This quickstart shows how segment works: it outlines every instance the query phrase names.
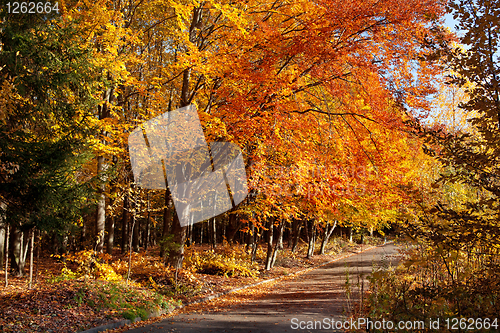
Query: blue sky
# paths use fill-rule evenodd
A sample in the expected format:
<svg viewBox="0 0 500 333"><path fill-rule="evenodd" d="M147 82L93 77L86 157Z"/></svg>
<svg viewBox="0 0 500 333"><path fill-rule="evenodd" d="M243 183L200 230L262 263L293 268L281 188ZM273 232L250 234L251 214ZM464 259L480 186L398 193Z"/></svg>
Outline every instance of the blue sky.
<svg viewBox="0 0 500 333"><path fill-rule="evenodd" d="M455 29L455 25L457 24L457 21L453 19L453 18L452 14L449 13L445 15L445 26L449 27L452 31L459 32Z"/></svg>

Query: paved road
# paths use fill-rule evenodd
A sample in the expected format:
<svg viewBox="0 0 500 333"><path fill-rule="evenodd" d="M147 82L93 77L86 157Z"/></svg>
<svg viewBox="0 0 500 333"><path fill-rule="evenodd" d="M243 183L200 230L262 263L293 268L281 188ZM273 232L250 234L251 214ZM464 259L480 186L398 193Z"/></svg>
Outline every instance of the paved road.
<svg viewBox="0 0 500 333"><path fill-rule="evenodd" d="M366 276L370 273L375 266L383 266L397 261L397 247L389 244L335 262L288 280L275 284L268 293L261 294L240 304L229 306L221 311L207 311L200 313L181 314L148 326L127 331L127 333L164 333L169 332L192 333L244 332L259 333L306 332L319 332L307 328L308 321L321 321L323 329L327 328L324 321L343 320L347 309L352 308L353 302L359 300L359 293L355 292L367 288ZM350 285L353 293L349 298L346 289L347 275L350 279Z"/></svg>

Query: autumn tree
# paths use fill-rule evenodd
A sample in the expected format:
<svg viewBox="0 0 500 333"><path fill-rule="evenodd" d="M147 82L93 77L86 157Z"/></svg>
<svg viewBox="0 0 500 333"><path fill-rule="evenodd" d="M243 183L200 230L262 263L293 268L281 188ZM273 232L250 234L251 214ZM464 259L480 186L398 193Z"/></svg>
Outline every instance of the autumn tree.
<svg viewBox="0 0 500 333"><path fill-rule="evenodd" d="M240 7L206 3L202 10L204 14L222 12L230 29L223 26L209 35L215 40L198 49L191 41L188 53L179 54L179 58L191 61L190 74L203 73L199 82L193 81L190 85L203 87L203 94L209 98L206 108L212 118L222 120L230 138L243 148L251 171L250 178L252 189L256 193L253 211L263 218L252 220L270 232L275 223L279 226L281 216L292 217L296 210L291 201L283 197L278 188L296 187L302 196L314 190L316 203L334 204L336 197L329 194L328 187L335 187L341 180L324 176L316 182L306 176L314 167L323 166L333 169L332 156L336 156L340 164L345 163L347 154L341 152L353 143L355 150L348 148L350 154L363 161L363 166L385 164L384 158L377 150L373 123L382 128L395 129L402 125L401 104L417 110L427 109L425 97L433 91L431 83L436 68L418 60L423 50L424 39L433 34L425 25L443 13L437 2L405 2L394 6L393 2L363 2L347 4L335 1L288 3L263 3L256 1ZM329 141L338 140L333 136L307 135L312 131L335 132L340 126L343 132L339 137L349 136L349 141L326 150ZM185 20L198 12L193 7L184 6L176 12ZM273 185L277 168L284 168L292 171ZM185 23L185 32L190 27L200 30L198 36L203 39L203 28L208 26L202 23L193 26ZM308 211L316 211L313 204L302 206ZM324 147L316 144L317 140L325 140ZM419 77L418 85L414 79L417 72Z"/></svg>
<svg viewBox="0 0 500 333"><path fill-rule="evenodd" d="M98 238L91 243L98 251L102 251L107 229L108 251L113 251L114 234L121 238L122 250L126 250L131 237L134 252L140 248L139 233L148 234L151 213L164 213L157 239L168 243L169 263L178 269L182 264L184 242L194 229L180 228L169 192L135 191L127 148L127 138L130 131L156 116L190 104L196 104L207 141L229 141L240 145L244 155L251 194L241 206L211 221L212 239L225 237L231 242L241 229L267 235L269 268L275 260L287 228L294 228L294 241L298 241L300 226L308 227L310 256L318 230L325 231L324 241L335 225L350 225L376 229L402 201L398 185L408 180L403 175L411 167L405 149L412 144L405 135L406 108L421 113L428 109L427 95L431 94L436 67L420 60L433 45L435 23L443 11L438 1L356 1L347 3L333 0L287 2L173 1L152 0L120 1L95 1L61 0L61 19L64 25L75 27L75 38L83 49L88 49L96 81L87 85L99 90L93 116L87 118L88 126L97 130L87 136L94 156L81 170L81 179L95 179L95 217L87 216L81 230L83 238L89 239L89 229ZM378 218L365 222L373 209ZM223 227L214 231L216 224Z"/></svg>
<svg viewBox="0 0 500 333"><path fill-rule="evenodd" d="M500 116L498 38L498 22L496 16L500 10L500 6L494 2L454 1L449 6L458 22L458 28L465 32L460 41L465 47L450 48L447 53L446 64L450 69L449 84L464 89L467 96L458 106L468 121L468 126L459 131L444 130L429 130L425 132L429 143L429 152L437 157L445 169L437 182L445 186L455 183L461 183L476 189L477 193L461 203L461 207L450 208L443 204L436 207L440 217L451 222L449 226L455 235L449 238L450 246L460 247L471 242L475 244L497 244L498 236L498 198L500 194L498 177L500 152L498 146L499 140Z"/></svg>
<svg viewBox="0 0 500 333"><path fill-rule="evenodd" d="M416 124L417 131L426 141L424 151L434 160L429 169L422 173L423 182L428 186L416 191L413 214L409 214L402 225L405 232L422 245L424 250L413 258L413 263L409 267L415 274L428 273L428 268L418 273L417 266L432 268L436 283L421 283L412 290L417 298L451 316L463 316L474 315L484 317L498 312L498 302L491 300L498 298L499 290L496 283L498 279L499 217L499 123L500 119L498 37L500 5L496 2L457 0L449 2L449 10L457 21L460 31L459 44L449 44L439 50L438 59L448 71L447 82L453 90L463 94L458 103L440 103L439 107L444 108L443 113L452 115L440 124ZM446 302L440 305L435 300L446 297ZM426 296L431 291L432 301ZM458 119L464 119L461 124L456 123ZM453 112L445 109L451 107Z"/></svg>
<svg viewBox="0 0 500 333"><path fill-rule="evenodd" d="M81 210L85 205L85 199L93 197L89 183L91 179L80 173L80 167L90 157L88 137L95 133L90 118L93 114L89 111L98 104L95 97L96 77L96 68L92 65L90 49L81 46L78 33L73 25L65 25L56 17L46 17L27 15L8 15L1 25L0 38L1 87L0 150L0 199L5 220L13 229L13 266L22 276L27 252L27 232L35 228L63 234L69 225L74 224L81 218Z"/></svg>

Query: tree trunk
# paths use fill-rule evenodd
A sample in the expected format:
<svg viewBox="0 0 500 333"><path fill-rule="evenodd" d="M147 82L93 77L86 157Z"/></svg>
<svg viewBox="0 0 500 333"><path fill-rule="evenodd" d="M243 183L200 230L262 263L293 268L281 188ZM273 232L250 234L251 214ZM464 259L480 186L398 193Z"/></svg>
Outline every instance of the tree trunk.
<svg viewBox="0 0 500 333"><path fill-rule="evenodd" d="M123 254L127 251L127 231L129 219L129 194L127 193L124 199L122 217L122 229L121 248Z"/></svg>
<svg viewBox="0 0 500 333"><path fill-rule="evenodd" d="M128 249L129 249L128 268L126 281L128 282L130 278L131 273L132 259L132 251L133 245L132 245L134 229L136 217L135 215L135 211L134 209L132 216L132 226L130 234Z"/></svg>
<svg viewBox="0 0 500 333"><path fill-rule="evenodd" d="M216 220L214 216L211 221L211 228L212 240L211 238L212 249L216 249L217 241L216 243L217 238L216 229Z"/></svg>
<svg viewBox="0 0 500 333"><path fill-rule="evenodd" d="M3 212L6 208L6 204L2 202L0 202L0 267L3 267L4 262L5 250L5 244L6 232L7 226L4 221L4 217Z"/></svg>
<svg viewBox="0 0 500 333"><path fill-rule="evenodd" d="M281 219L280 225L280 229L277 231L279 231L278 235L279 235L277 239L278 243L277 241L278 250L279 248L280 250L284 248L283 243L284 230L285 222L282 220Z"/></svg>
<svg viewBox="0 0 500 333"><path fill-rule="evenodd" d="M23 231L22 253L22 257L23 267L22 275L20 276L24 275L24 269L26 262L26 260L28 252L29 247L29 243L28 239L25 239L25 234Z"/></svg>
<svg viewBox="0 0 500 333"><path fill-rule="evenodd" d="M33 263L34 245L35 233L35 229L32 229L30 233L31 233L31 238L30 236L31 241L30 250L30 257L29 276L29 284L28 288L31 289L32 289L33 274Z"/></svg>
<svg viewBox="0 0 500 333"><path fill-rule="evenodd" d="M310 224L309 236L308 245L307 259L308 259L312 258L314 254L315 242L316 235L315 228L316 228L314 219L313 221L312 219L309 224Z"/></svg>
<svg viewBox="0 0 500 333"><path fill-rule="evenodd" d="M254 234L255 232L255 228L253 223L251 222L249 222L249 228L247 236L246 249L244 250L248 253L249 252L251 253L253 249L255 236Z"/></svg>
<svg viewBox="0 0 500 333"><path fill-rule="evenodd" d="M133 201L131 202L132 214L132 226L131 224L132 239L131 248L134 252L139 252L139 241L140 225L139 220L141 220L137 218L137 213L138 209L137 198L138 194L135 188L134 187L134 192Z"/></svg>
<svg viewBox="0 0 500 333"><path fill-rule="evenodd" d="M293 242L292 248L291 250L294 254L298 245L298 240L299 242L303 221L301 220L295 220L295 223L293 235Z"/></svg>
<svg viewBox="0 0 500 333"><path fill-rule="evenodd" d="M148 190L147 195L147 217L144 235L143 240L143 246L145 251L147 251L148 247L149 240L150 236L150 221L151 217L150 206L150 193Z"/></svg>
<svg viewBox="0 0 500 333"><path fill-rule="evenodd" d="M106 252L111 255L113 254L114 244L115 239L116 217L114 212L113 215L108 218L106 227L107 233L106 238L105 236L106 242ZM118 190L118 186L117 184L118 180L116 178L111 180L111 190L114 194ZM118 157L113 155L112 160L112 164L114 168L118 162ZM116 199L112 198L109 203L110 206L114 206L116 203Z"/></svg>
<svg viewBox="0 0 500 333"><path fill-rule="evenodd" d="M106 208L105 185L105 179L104 174L106 167L104 159L104 156L97 156L97 172L100 178L100 183L98 187L98 195L96 217L96 234L97 240L96 247L96 251L100 253L103 252L104 243L105 227L106 214L105 213Z"/></svg>
<svg viewBox="0 0 500 333"><path fill-rule="evenodd" d="M241 222L238 218L237 214L231 213L229 215L229 220L227 234L227 240L229 243L233 243L234 241L235 236L241 227L242 223Z"/></svg>
<svg viewBox="0 0 500 333"><path fill-rule="evenodd" d="M221 228L220 228L222 232L222 242L227 241L226 235L226 231L227 229L225 223L225 219L223 219L225 218L221 219Z"/></svg>
<svg viewBox="0 0 500 333"><path fill-rule="evenodd" d="M293 220L292 218L292 222L289 228L285 229L285 231L287 232L287 236L286 238L287 242L287 246L290 250L291 249L293 245L294 235L294 231L295 227L294 224L296 223L294 218Z"/></svg>
<svg viewBox="0 0 500 333"><path fill-rule="evenodd" d="M307 244L309 244L311 239L310 234L310 220L307 220L305 223L305 232L306 240Z"/></svg>
<svg viewBox="0 0 500 333"><path fill-rule="evenodd" d="M353 228L351 227L349 227L349 242L353 242Z"/></svg>
<svg viewBox="0 0 500 333"><path fill-rule="evenodd" d="M140 238L140 221L141 220L136 217L136 210L137 206L134 202L133 220L132 225L133 232L132 230L133 236L132 247L133 251L138 253L140 250L139 242Z"/></svg>
<svg viewBox="0 0 500 333"><path fill-rule="evenodd" d="M285 224L283 220L281 220L279 225L278 228L278 232L276 244L275 244L272 257L271 259L271 263L270 268L274 267L276 261L277 255L279 250L283 248L282 242L283 232L284 226Z"/></svg>
<svg viewBox="0 0 500 333"><path fill-rule="evenodd" d="M149 246L150 240L150 236L151 232L150 227L151 229L150 218L150 212L148 212L147 216L147 220L143 236L143 246L145 251L147 251Z"/></svg>
<svg viewBox="0 0 500 333"><path fill-rule="evenodd" d="M330 230L328 230L329 226L329 224L326 224L323 238L320 251L320 255L321 255L325 254L326 246L329 240L329 239L337 225L337 221L335 219L334 224Z"/></svg>
<svg viewBox="0 0 500 333"><path fill-rule="evenodd" d="M190 223L187 227L186 232L187 235L186 244L188 247L192 245L193 233L193 224Z"/></svg>
<svg viewBox="0 0 500 333"><path fill-rule="evenodd" d="M171 208L170 210L171 202L171 195L169 190L167 186L167 189L165 193L164 207L163 214L163 226L162 233L160 241L160 245L161 244L163 240L164 242L169 234L169 230L171 218L173 214ZM161 245L160 248L160 258L164 258L165 256L165 249L164 245Z"/></svg>
<svg viewBox="0 0 500 333"><path fill-rule="evenodd" d="M108 226L108 233L106 247L106 252L111 255L113 254L114 241L115 221L115 216L111 216L109 219Z"/></svg>
<svg viewBox="0 0 500 333"><path fill-rule="evenodd" d="M42 231L38 230L37 243L37 260L36 264L35 279L35 283L37 282L38 276L38 272L40 260L40 254L41 236L41 232Z"/></svg>
<svg viewBox="0 0 500 333"><path fill-rule="evenodd" d="M0 267L3 267L4 262L5 250L4 252L5 246L5 241L6 229L6 225L2 223L2 218L0 215Z"/></svg>
<svg viewBox="0 0 500 333"><path fill-rule="evenodd" d="M98 190L98 196L96 216L96 237L97 235L96 251L102 254L104 246L105 225L106 219L106 198L105 194L107 177L106 174L108 166L105 161L105 157L102 155L97 157L97 175L99 179ZM104 103L98 106L98 113L99 121L110 117L110 107L109 105L113 99L114 88L107 88L103 93L103 99ZM108 135L107 131L102 131L102 137L104 138ZM106 140L103 138L101 143L106 146ZM111 80L109 72L107 77Z"/></svg>
<svg viewBox="0 0 500 333"><path fill-rule="evenodd" d="M84 250L86 249L87 239L86 240L87 232L87 223L88 219L87 218L87 214L85 214L83 220L84 218L82 229L80 243L80 250Z"/></svg>
<svg viewBox="0 0 500 333"><path fill-rule="evenodd" d="M135 219L137 218L133 217L133 235L132 248L134 252L140 252L140 246L139 242L140 236L140 219Z"/></svg>
<svg viewBox="0 0 500 333"><path fill-rule="evenodd" d="M268 230L267 245L267 254L266 258L265 267L266 270L270 270L271 268L272 257L273 251L273 240L274 220L270 218Z"/></svg>
<svg viewBox="0 0 500 333"><path fill-rule="evenodd" d="M5 288L9 287L8 286L8 273L9 255L9 245L10 231L10 227L8 224L6 227L6 231L5 244L6 242L5 249Z"/></svg>
<svg viewBox="0 0 500 333"><path fill-rule="evenodd" d="M60 242L57 234L52 234L52 236L50 240L52 245L52 249L51 249L53 253L57 254L61 254L60 251Z"/></svg>
<svg viewBox="0 0 500 333"><path fill-rule="evenodd" d="M255 230L256 234L254 234L253 241L254 242L252 250L251 259L252 264L256 259L256 254L258 247L261 235L261 233L256 231L258 230L256 228Z"/></svg>
<svg viewBox="0 0 500 333"><path fill-rule="evenodd" d="M18 228L14 228L12 235L12 254L11 267L16 271L18 276L22 277L24 274L24 270L25 266L28 247L27 244L25 246L24 237L24 233Z"/></svg>
<svg viewBox="0 0 500 333"><path fill-rule="evenodd" d="M202 223L200 229L200 244L203 244L203 232L205 227L205 223Z"/></svg>
<svg viewBox="0 0 500 333"><path fill-rule="evenodd" d="M61 250L62 253L60 254L67 254L68 250L68 246L69 238L68 232L65 232L62 236L62 242L61 240L62 245Z"/></svg>
<svg viewBox="0 0 500 333"><path fill-rule="evenodd" d="M184 246L186 239L186 227L182 227L176 214L175 213L172 221L173 247L169 254L168 263L173 266L176 270L181 268L184 257ZM191 67L183 69L182 83L179 106L182 108L191 104L192 100L195 96L197 91L201 87L197 85L192 89L190 89L191 73ZM192 20L189 29L188 40L196 45L196 41L199 37L197 30L202 22L202 8L194 8L192 12Z"/></svg>
<svg viewBox="0 0 500 333"><path fill-rule="evenodd" d="M173 243L171 249L169 253L168 262L171 266L177 270L182 268L182 264L184 257L184 246L186 239L186 231L187 227L182 227L176 214L174 214L172 233L174 235L173 239Z"/></svg>

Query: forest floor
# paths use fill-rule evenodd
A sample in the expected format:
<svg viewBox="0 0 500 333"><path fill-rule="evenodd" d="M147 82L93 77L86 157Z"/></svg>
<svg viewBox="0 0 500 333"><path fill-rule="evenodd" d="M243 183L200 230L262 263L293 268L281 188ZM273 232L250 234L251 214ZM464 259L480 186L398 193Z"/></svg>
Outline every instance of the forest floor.
<svg viewBox="0 0 500 333"><path fill-rule="evenodd" d="M264 280L291 275L297 272L323 264L347 253L357 252L369 245L380 245L384 240L376 238L365 238L365 245L349 242L342 239L333 239L327 248L327 254L314 256L310 259L305 258L306 244L300 244L295 254L287 248L280 251L274 267L270 271L263 270L263 261L266 253L261 245L255 263L250 263L249 256L245 251L244 246L227 244L219 246L213 251L208 245L194 245L187 248L183 269L178 272L164 266L159 257L157 248L133 254L130 282L126 280L128 254L118 254L89 259L89 251L69 256L64 260L46 255L41 255L34 265L34 283L32 289L28 289L28 276L18 277L10 274L8 287L0 286L0 332L77 332L121 319L147 318L153 312L159 309L168 310L182 304L187 304L205 297ZM4 271L0 271L1 276L4 277Z"/></svg>

